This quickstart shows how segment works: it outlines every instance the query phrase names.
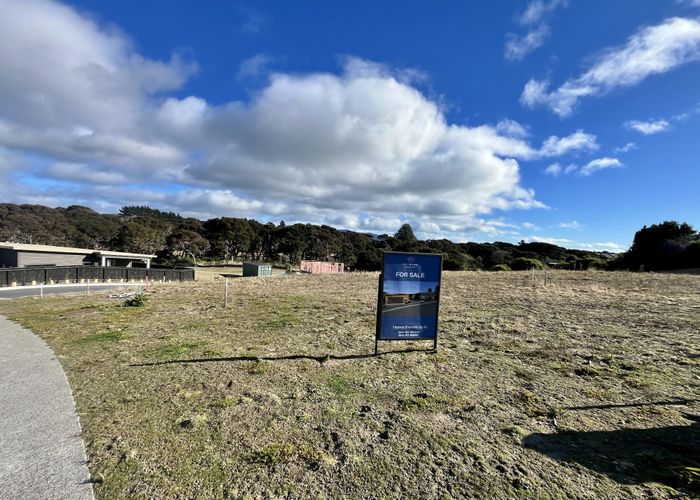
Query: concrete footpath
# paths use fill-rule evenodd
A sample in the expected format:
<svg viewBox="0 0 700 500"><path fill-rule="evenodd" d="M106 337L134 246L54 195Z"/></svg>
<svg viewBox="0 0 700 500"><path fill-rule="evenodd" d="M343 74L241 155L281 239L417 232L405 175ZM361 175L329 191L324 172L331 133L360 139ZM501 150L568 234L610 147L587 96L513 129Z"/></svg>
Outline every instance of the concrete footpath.
<svg viewBox="0 0 700 500"><path fill-rule="evenodd" d="M0 300L27 297L36 297L63 294L79 294L98 293L115 289L120 289L120 291L142 291L145 285L140 283L100 283L86 284L62 284L38 286L39 285L26 285L14 287L0 287Z"/></svg>
<svg viewBox="0 0 700 500"><path fill-rule="evenodd" d="M53 353L46 343L30 331L0 316L0 499L93 499L93 494L80 427L72 394L63 370Z"/></svg>

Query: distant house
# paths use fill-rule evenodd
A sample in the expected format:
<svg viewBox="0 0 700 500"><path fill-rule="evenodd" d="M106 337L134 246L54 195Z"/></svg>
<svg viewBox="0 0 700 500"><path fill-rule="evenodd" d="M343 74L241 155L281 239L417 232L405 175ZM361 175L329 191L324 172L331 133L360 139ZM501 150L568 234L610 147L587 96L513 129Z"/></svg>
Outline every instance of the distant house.
<svg viewBox="0 0 700 500"><path fill-rule="evenodd" d="M398 294L384 294L384 300L385 305L398 304L405 304L411 302L411 298L410 294L404 293Z"/></svg>
<svg viewBox="0 0 700 500"><path fill-rule="evenodd" d="M124 267L141 267L150 268L151 261L156 255L65 247L4 242L0 242L0 267L13 267L18 268L27 267L67 266L86 265Z"/></svg>

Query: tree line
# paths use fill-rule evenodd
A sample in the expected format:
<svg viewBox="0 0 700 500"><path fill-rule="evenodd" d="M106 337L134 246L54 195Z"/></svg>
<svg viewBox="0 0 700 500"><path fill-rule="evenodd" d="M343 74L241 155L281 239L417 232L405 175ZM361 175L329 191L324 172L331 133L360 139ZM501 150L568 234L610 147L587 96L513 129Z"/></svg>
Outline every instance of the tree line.
<svg viewBox="0 0 700 500"><path fill-rule="evenodd" d="M689 225L669 222L644 228L637 233L631 249L623 255L567 249L551 244L536 242L514 244L502 242L486 243L456 243L446 239L434 240L418 240L409 224L405 224L393 235L377 235L337 229L326 225L271 223L262 223L252 219L224 217L203 221L144 206L125 206L116 214L100 214L87 207L75 206L53 208L37 205L0 204L0 241L41 244L155 254L161 264L218 263L245 260L257 260L294 265L303 260L342 261L347 269L373 271L380 269L382 252L388 250L442 253L446 270L517 270L550 267L569 269L671 269L679 267L700 267L700 236Z"/></svg>

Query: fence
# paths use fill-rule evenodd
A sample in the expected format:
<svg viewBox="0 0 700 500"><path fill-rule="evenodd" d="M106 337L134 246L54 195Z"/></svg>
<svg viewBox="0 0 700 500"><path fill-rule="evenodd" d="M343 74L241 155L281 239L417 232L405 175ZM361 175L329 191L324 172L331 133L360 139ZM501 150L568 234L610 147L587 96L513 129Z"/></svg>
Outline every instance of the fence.
<svg viewBox="0 0 700 500"><path fill-rule="evenodd" d="M52 266L50 267L9 268L0 268L0 287L30 285L42 283L47 284L73 283L92 282L130 282L147 280L152 282L183 281L193 281L195 276L194 269L189 268L177 269L153 268L104 267L92 266Z"/></svg>

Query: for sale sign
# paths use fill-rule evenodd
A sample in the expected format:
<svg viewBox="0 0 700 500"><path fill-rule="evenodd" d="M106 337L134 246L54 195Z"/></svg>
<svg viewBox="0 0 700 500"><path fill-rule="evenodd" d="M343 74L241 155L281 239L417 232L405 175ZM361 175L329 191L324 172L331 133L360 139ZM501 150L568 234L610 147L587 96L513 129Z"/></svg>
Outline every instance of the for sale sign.
<svg viewBox="0 0 700 500"><path fill-rule="evenodd" d="M438 315L441 286L442 254L435 254L384 252L379 286L376 340L434 340L436 347L437 337Z"/></svg>

